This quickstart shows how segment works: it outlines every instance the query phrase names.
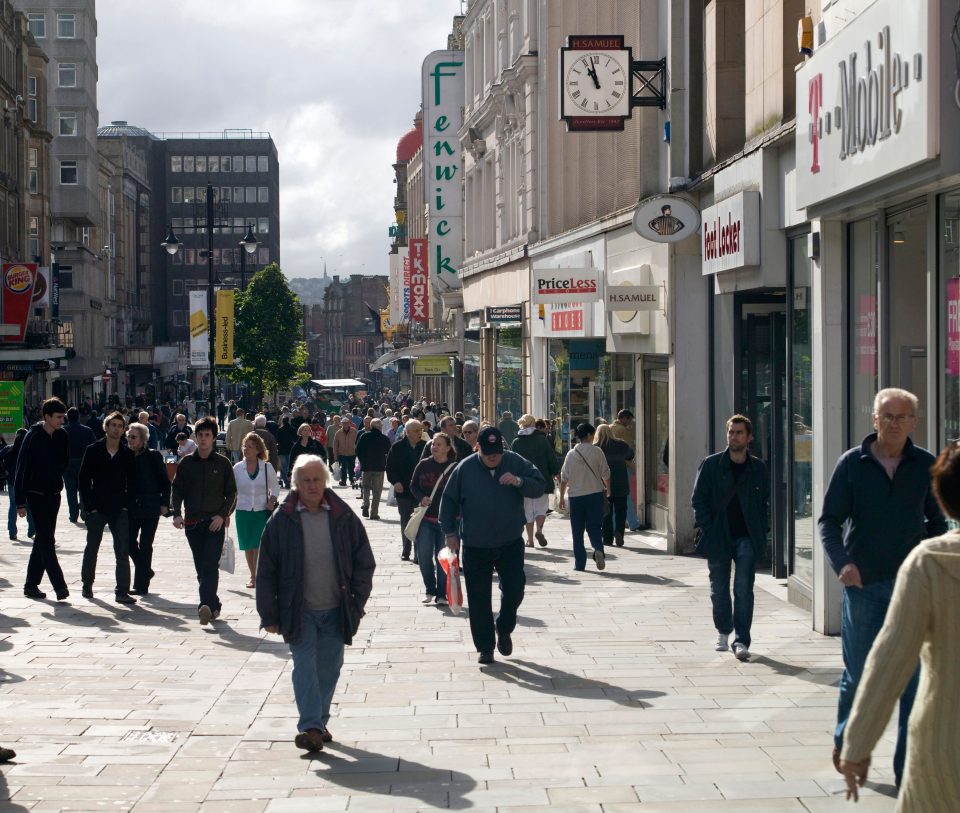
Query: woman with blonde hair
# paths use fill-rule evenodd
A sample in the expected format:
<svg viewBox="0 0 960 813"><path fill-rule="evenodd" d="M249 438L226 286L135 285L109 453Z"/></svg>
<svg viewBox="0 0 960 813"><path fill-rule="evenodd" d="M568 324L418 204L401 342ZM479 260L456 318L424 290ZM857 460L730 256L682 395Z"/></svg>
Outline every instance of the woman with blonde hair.
<svg viewBox="0 0 960 813"><path fill-rule="evenodd" d="M257 562L260 540L268 518L276 506L279 487L277 474L267 459L267 451L263 439L255 432L250 432L242 439L242 460L233 466L237 489L236 524L238 548L244 552L250 575L247 588L255 588Z"/></svg>
<svg viewBox="0 0 960 813"><path fill-rule="evenodd" d="M615 436L612 427L607 424L602 424L597 427L594 443L604 452L610 471L609 510L605 511L603 519L602 533L605 545L623 546L626 524L627 499L630 492L630 483L627 463L634 459L635 454L628 444Z"/></svg>
<svg viewBox="0 0 960 813"><path fill-rule="evenodd" d="M537 431L536 427L537 419L532 415L524 413L519 420L520 429L511 446L511 450L519 454L536 466L543 476L546 484L544 495L536 498L524 498L525 526L527 537L526 547L534 547L534 535L542 548L548 544L543 531L550 496L554 490L554 477L560 473L558 460L549 440L544 433Z"/></svg>

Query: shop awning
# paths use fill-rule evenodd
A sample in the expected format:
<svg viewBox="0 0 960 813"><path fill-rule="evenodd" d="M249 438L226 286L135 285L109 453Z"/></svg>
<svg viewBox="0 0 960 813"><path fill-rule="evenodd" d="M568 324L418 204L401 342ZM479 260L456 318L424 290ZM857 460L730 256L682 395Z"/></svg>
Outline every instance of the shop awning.
<svg viewBox="0 0 960 813"><path fill-rule="evenodd" d="M428 342L417 345L412 345L387 352L370 365L370 370L375 371L385 366L401 359L415 359L423 356L444 355L459 356L461 341L457 339L447 339L438 341ZM467 352L479 352L479 343L475 341L465 341Z"/></svg>
<svg viewBox="0 0 960 813"><path fill-rule="evenodd" d="M336 379L311 380L311 383L315 384L322 388L329 388L334 389L352 387L363 387L367 386L365 382L350 378Z"/></svg>

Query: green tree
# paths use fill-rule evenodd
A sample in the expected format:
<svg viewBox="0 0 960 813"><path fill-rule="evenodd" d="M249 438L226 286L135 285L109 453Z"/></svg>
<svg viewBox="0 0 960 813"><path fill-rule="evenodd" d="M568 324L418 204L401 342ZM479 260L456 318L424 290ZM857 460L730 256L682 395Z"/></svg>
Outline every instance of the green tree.
<svg viewBox="0 0 960 813"><path fill-rule="evenodd" d="M299 298L290 288L279 266L274 262L255 274L250 280L245 291L238 291L236 301L235 354L241 363L228 373L226 377L235 382L248 381L254 388L258 404L266 393L288 388L294 383L309 377L306 368L308 353L303 337L303 316Z"/></svg>

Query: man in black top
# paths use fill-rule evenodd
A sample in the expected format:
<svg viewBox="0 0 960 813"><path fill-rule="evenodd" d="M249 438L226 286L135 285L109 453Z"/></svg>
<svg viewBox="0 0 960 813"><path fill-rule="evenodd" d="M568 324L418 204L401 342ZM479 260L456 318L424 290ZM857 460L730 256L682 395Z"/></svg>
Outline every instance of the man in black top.
<svg viewBox="0 0 960 813"><path fill-rule="evenodd" d="M450 439L456 454L457 462L461 461L475 452L472 445L459 436L458 430L458 426L454 417L449 415L440 420L439 429ZM422 458L426 458L430 456L431 452L432 440L425 447L423 451Z"/></svg>
<svg viewBox="0 0 960 813"><path fill-rule="evenodd" d="M94 581L98 554L105 526L109 526L112 537L116 561L116 577L115 598L118 603L133 604L137 600L130 595L129 536L129 508L135 493L135 454L121 442L126 427L123 415L113 411L104 420L105 437L86 449L81 465L79 483L86 517L87 537L81 569L82 595L88 599L93 597L92 585Z"/></svg>
<svg viewBox="0 0 960 813"><path fill-rule="evenodd" d="M24 596L41 600L47 596L39 590L39 583L45 571L59 600L65 600L69 593L55 550L55 532L64 472L67 468L69 456L67 434L62 428L67 408L58 398L44 400L41 409L42 421L31 428L25 437L18 456L14 490L19 518L26 517L28 505L36 530L24 587Z"/></svg>
<svg viewBox="0 0 960 813"><path fill-rule="evenodd" d="M64 482L68 504L69 520L73 523L77 522L81 515L81 509L78 498L79 490L79 474L81 464L86 448L97 441L97 437L89 427L81 423L79 411L76 407L70 407L67 411L67 420L64 428L69 440L69 460L67 468L64 474Z"/></svg>
<svg viewBox="0 0 960 813"><path fill-rule="evenodd" d="M356 451L361 470L362 502L362 515L374 519L379 519L378 511L383 488L383 482L387 457L392 446L387 436L383 434L381 418L370 419L370 428L358 438Z"/></svg>
<svg viewBox="0 0 960 813"><path fill-rule="evenodd" d="M409 490L409 486L413 472L422 455L426 442L422 437L422 425L417 419L411 419L405 424L403 436L392 445L386 461L386 475L394 490L400 515L400 529L402 541L402 560L409 560L412 544L403 532L415 507L415 502Z"/></svg>

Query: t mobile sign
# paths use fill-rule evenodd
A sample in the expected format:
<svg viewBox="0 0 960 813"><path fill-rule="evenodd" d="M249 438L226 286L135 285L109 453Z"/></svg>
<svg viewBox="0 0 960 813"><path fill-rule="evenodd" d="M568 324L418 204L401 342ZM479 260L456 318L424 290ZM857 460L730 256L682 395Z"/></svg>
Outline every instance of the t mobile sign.
<svg viewBox="0 0 960 813"><path fill-rule="evenodd" d="M410 273L410 306L412 322L427 323L429 319L429 293L427 243L427 239L411 239L409 243Z"/></svg>

